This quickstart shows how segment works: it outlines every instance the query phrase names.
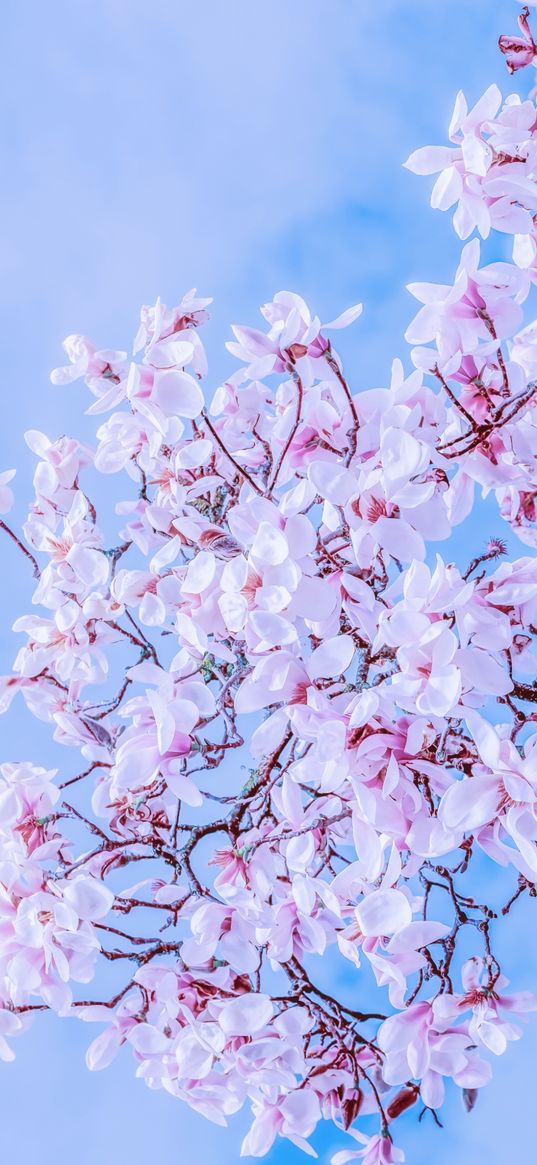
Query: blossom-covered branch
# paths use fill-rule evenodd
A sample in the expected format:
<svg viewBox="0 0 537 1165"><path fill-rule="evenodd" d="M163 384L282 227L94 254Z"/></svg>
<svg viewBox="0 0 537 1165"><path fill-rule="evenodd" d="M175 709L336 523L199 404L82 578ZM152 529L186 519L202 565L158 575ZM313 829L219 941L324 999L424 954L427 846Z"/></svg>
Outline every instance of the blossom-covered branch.
<svg viewBox="0 0 537 1165"><path fill-rule="evenodd" d="M280 1134L312 1154L309 1138L324 1117L354 1141L332 1159L386 1165L404 1159L394 1144L398 1116L411 1106L437 1120L447 1079L461 1089L467 1109L491 1076L491 1059L521 1034L510 1016L536 1007L535 997L508 990L494 947L496 928L509 926L511 909L537 894L537 558L537 323L524 320L524 306L537 273L537 114L534 98L506 97L493 85L470 112L459 94L449 133L451 146L418 149L406 164L419 174L438 174L431 203L450 210L460 239L497 230L513 238L513 262L481 263L479 239L466 242L452 285L412 284L420 309L407 330L413 370L395 360L389 387L356 392L333 345L333 332L358 320L359 306L323 326L298 295L283 291L262 309L264 328L235 327L229 350L240 366L211 396L201 388L209 369L200 335L211 302L190 291L177 307L143 308L132 358L73 335L64 343L69 363L52 374L57 386L83 379L94 400L86 411L99 419L95 444L30 431L25 438L36 458L35 495L22 534L0 520L5 554L23 554L35 576L34 609L13 626L24 637L10 674L0 680L0 711L19 695L65 752L52 772L31 760L0 765L0 1056L12 1058L11 1040L43 1009L105 1024L87 1053L90 1068L105 1067L127 1043L144 1078L221 1124L248 1102L254 1118L241 1152L262 1157ZM448 542L454 528L471 523L488 493L498 502L498 535L455 562ZM504 36L499 44L512 70L535 59L526 7L519 18L523 41ZM505 868L500 896L483 903L479 868L484 859ZM12 506L11 471L0 475L0 514ZM505 531L529 549L508 558ZM107 994L99 966L113 968L114 990Z"/></svg>

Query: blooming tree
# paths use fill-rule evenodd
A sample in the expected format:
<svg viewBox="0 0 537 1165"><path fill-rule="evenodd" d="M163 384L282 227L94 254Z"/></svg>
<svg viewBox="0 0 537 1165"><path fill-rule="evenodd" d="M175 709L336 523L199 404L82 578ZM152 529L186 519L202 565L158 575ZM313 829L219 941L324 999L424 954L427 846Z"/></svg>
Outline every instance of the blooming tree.
<svg viewBox="0 0 537 1165"><path fill-rule="evenodd" d="M104 1068L127 1043L148 1086L164 1088L219 1124L249 1101L254 1116L241 1153L262 1157L279 1134L315 1156L309 1138L322 1118L333 1120L347 1144L332 1161L383 1165L404 1160L394 1143L396 1118L411 1105L437 1118L447 1080L460 1089L468 1109L491 1074L491 1060L521 1034L510 1016L537 1007L529 993L509 993L494 951L494 934L518 898L537 894L537 508L537 322L524 322L523 305L537 279L537 112L534 98L502 96L494 84L470 111L459 93L446 146L419 148L406 163L417 174L437 174L431 204L453 212L454 231L466 241L452 285L411 285L420 307L407 332L413 371L395 360L390 387L353 394L330 336L359 318L359 306L323 326L298 295L282 291L263 310L264 328L235 327L228 347L240 367L205 404L206 359L200 335L210 301L189 293L177 307L143 308L132 359L73 335L65 343L69 364L52 374L55 385L83 379L94 399L87 412L100 418L94 448L74 438L25 434L36 457L35 494L21 538L7 523L13 470L0 475L0 526L35 574L34 612L15 621L23 640L11 674L0 681L0 710L18 696L81 761L50 772L29 759L0 765L0 1057L12 1058L11 1040L43 1009L105 1025L87 1051L89 1068ZM524 551L510 561L500 538L460 566L436 550L489 493ZM519 14L521 37L502 36L499 44L511 72L537 59L527 6ZM97 475L116 476L127 496L98 514L93 500ZM501 902L479 901L483 862L503 866ZM481 262L479 242L493 231L512 244L512 261Z"/></svg>

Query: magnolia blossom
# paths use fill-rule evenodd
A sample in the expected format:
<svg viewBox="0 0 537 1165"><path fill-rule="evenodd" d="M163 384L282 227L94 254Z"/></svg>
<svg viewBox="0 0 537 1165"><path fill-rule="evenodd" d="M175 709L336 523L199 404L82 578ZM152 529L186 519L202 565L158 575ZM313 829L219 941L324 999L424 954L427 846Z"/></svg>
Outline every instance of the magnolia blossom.
<svg viewBox="0 0 537 1165"><path fill-rule="evenodd" d="M380 1135L376 1135L370 1138L362 1135L356 1130L349 1130L350 1134L364 1148L355 1150L343 1150L333 1155L331 1159L331 1165L344 1165L351 1160L360 1160L365 1165L394 1165L405 1160L404 1153L393 1145L392 1141L387 1137Z"/></svg>
<svg viewBox="0 0 537 1165"><path fill-rule="evenodd" d="M537 56L537 49L529 23L529 6L525 4L517 19L522 36L501 35L499 39L499 45L501 52L505 55L507 67L510 73L515 72L529 64L535 64ZM530 0L530 4L534 4L534 0Z"/></svg>
<svg viewBox="0 0 537 1165"><path fill-rule="evenodd" d="M525 299L529 288L527 279L522 271L513 265L499 262L480 268L480 246L478 240L473 240L464 247L453 286L426 284L411 284L408 289L423 305L405 334L406 341L416 344L425 344L434 340L437 349L435 353L426 348L416 348L413 353L414 362L420 367L438 369L447 376L459 372L462 357L472 355L478 361L497 351L497 342L513 336L523 319L520 303Z"/></svg>
<svg viewBox="0 0 537 1165"><path fill-rule="evenodd" d="M457 204L453 224L459 237L465 239L477 228L483 238L488 238L491 229L514 235L530 234L533 227L532 215L537 207L537 161L533 136L535 113L533 101L522 102L517 95L510 95L502 105L502 97L497 85L491 85L470 112L463 93L458 94L449 130L452 147L424 147L414 152L405 164L416 174L438 174L431 197L431 206L444 211ZM531 40L524 50L532 61L535 46ZM516 51L512 41L508 53Z"/></svg>

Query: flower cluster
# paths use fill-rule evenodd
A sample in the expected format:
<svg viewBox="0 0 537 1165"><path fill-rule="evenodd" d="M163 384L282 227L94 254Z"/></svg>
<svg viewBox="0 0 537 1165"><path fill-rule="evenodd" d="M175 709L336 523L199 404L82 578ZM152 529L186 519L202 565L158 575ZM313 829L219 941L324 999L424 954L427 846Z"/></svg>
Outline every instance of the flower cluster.
<svg viewBox="0 0 537 1165"><path fill-rule="evenodd" d="M432 202L444 210L456 203L455 227L461 237L497 230L514 236L514 262L481 264L478 239L467 242L452 286L412 285L421 308L408 330L413 371L394 361L390 386L353 393L331 336L360 317L358 305L324 326L298 295L283 291L262 309L263 328L235 327L228 348L240 366L206 401L207 362L200 335L211 302L190 291L177 307L144 307L132 357L72 335L64 344L69 363L52 374L57 386L83 379L94 399L86 412L99 418L95 444L30 431L25 439L37 459L34 497L21 538L4 519L12 504L11 471L0 474L0 528L28 561L36 578L34 612L16 619L22 641L10 674L0 679L0 711L19 697L62 745L84 758L72 773L19 762L0 765L0 1057L13 1056L8 1039L24 1028L34 1012L47 1009L106 1025L87 1051L89 1068L104 1068L126 1043L149 1087L161 1087L219 1124L249 1102L254 1118L241 1152L262 1157L280 1135L313 1154L309 1138L322 1118L330 1120L358 1146L338 1151L332 1161L387 1165L404 1160L393 1140L396 1118L412 1105L437 1115L447 1080L460 1088L468 1108L491 1075L491 1059L521 1034L510 1017L537 1007L534 996L509 992L493 949L495 925L523 895L537 894L537 559L529 553L507 559L503 538L491 538L470 562L454 561L445 545L489 492L497 499L498 517L528 548L537 543L537 323L524 323L523 306L537 271L537 113L534 100L502 99L493 86L470 113L459 96L447 148L419 150L408 163L418 173L440 172ZM505 867L502 900L484 904L475 896L483 860ZM122 981L111 999L99 988L83 999L78 991L108 962Z"/></svg>

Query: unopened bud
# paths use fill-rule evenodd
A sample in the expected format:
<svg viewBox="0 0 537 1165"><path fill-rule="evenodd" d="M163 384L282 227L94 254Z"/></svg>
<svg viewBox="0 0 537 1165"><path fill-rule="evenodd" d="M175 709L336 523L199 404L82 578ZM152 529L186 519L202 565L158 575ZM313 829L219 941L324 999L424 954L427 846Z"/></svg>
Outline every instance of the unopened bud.
<svg viewBox="0 0 537 1165"><path fill-rule="evenodd" d="M387 1109L387 1116L391 1121L400 1115L415 1103L419 1094L419 1087L414 1085L402 1089L393 1099Z"/></svg>

